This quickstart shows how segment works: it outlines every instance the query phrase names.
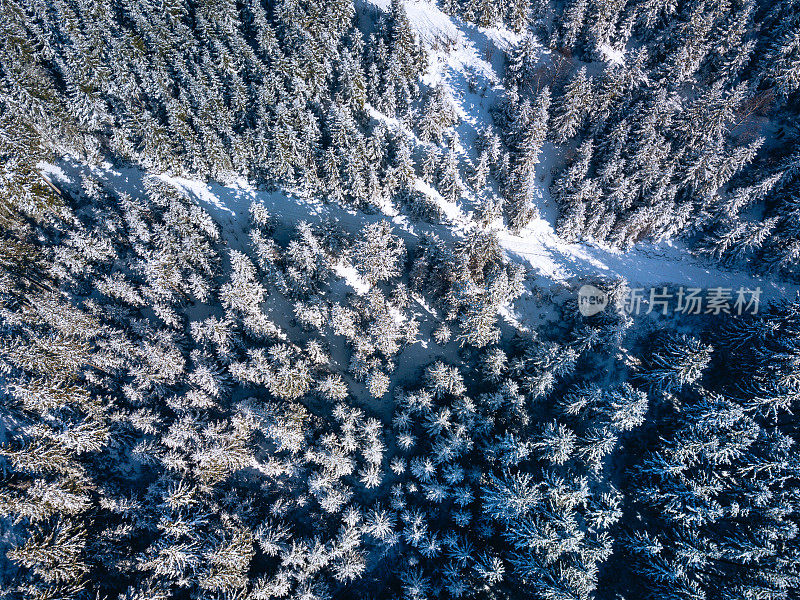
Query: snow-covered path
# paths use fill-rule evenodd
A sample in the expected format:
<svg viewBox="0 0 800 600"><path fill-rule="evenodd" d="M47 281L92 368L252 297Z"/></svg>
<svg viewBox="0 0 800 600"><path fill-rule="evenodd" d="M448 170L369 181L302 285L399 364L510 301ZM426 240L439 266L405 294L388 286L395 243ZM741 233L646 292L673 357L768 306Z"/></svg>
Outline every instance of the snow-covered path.
<svg viewBox="0 0 800 600"><path fill-rule="evenodd" d="M720 287L733 288L743 287L753 289L760 286L765 298L776 299L793 297L800 289L797 285L774 278L759 276L738 268L729 269L722 267L717 263L694 256L678 242L655 244L641 244L629 251L618 251L585 244L569 244L557 237L550 227L528 228L521 236L514 236L507 232L499 233L500 241L509 257L527 263L543 282L559 282L600 276L604 278L624 277L630 285L648 287L663 284L670 284L704 288Z"/></svg>
<svg viewBox="0 0 800 600"><path fill-rule="evenodd" d="M527 265L531 273L531 283L541 286L579 282L584 279L624 277L631 286L650 287L666 283L690 287L761 288L764 301L796 297L800 287L781 280L756 276L743 269L727 269L714 262L693 256L680 243L660 244L642 244L626 253L583 243L571 244L559 239L554 230L555 210L549 194L550 170L556 158L555 150L546 143L538 167L540 186L538 197L540 218L535 220L519 235L512 235L498 220L494 225L500 242L509 258ZM456 129L460 140L457 151L462 178L468 163L477 159L473 141L479 130L491 122L489 110L503 92L502 80L503 55L520 37L505 29L476 27L445 15L435 5L422 0L404 2L411 25L429 50L429 68L423 79L426 85L443 85L461 119ZM388 219L409 247L413 247L422 232L429 231L450 242L462 236L476 224L471 217L476 200L468 190L457 203L447 202L428 184L418 179L416 188L439 205L449 223L432 224L413 221L386 201L379 214L365 214L286 191L262 192L242 180L227 186L161 174L161 179L190 195L209 211L221 227L225 238L231 247L246 251L248 210L251 202L258 199L283 226L292 227L303 220L316 225L331 220L354 234L373 221ZM91 169L94 175L108 181L115 190L144 194L142 179L147 174L135 168L113 168L109 165ZM79 173L89 168L66 159L57 166L42 164L42 170L57 183L79 182ZM396 120L369 109L374 118L383 120L390 128L401 129L416 144L422 143ZM362 0L376 11L389 9L390 0ZM553 59L548 49L540 46L540 59L543 65ZM516 314L523 321L526 315Z"/></svg>
<svg viewBox="0 0 800 600"><path fill-rule="evenodd" d="M679 244L641 245L625 252L608 250L582 243L568 244L556 236L550 224L543 220L537 220L518 237L505 230L498 231L499 240L509 258L528 265L535 284L543 286L599 277L608 278L623 277L632 285L647 287L663 284L673 284L691 287L761 287L764 299L772 300L794 297L800 289L797 285L774 278L760 277L739 269L724 268L712 261L695 257ZM264 204L270 214L285 226L292 227L303 220L316 225L331 220L348 231L356 233L368 223L388 219L407 245L413 248L422 232L427 231L451 241L462 236L467 229L475 226L465 214L454 214L451 224L432 224L412 221L387 204L383 213L367 214L282 191L271 192L261 191L243 182L225 185L169 176L159 177L192 197L212 215L222 229L223 235L230 247L247 252L248 211L251 202L256 200ZM93 175L110 183L113 189L133 194L144 193L143 178L149 176L136 168L88 167L72 161L65 161L57 165L42 166L46 175L58 184L72 185L80 181L80 173L90 171Z"/></svg>

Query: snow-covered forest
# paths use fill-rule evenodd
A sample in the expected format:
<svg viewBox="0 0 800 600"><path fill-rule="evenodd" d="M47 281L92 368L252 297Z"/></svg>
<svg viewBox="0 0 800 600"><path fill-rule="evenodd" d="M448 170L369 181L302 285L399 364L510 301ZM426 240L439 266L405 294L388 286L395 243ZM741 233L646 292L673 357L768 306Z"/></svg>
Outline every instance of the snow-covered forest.
<svg viewBox="0 0 800 600"><path fill-rule="evenodd" d="M439 600L799 600L800 590L800 149L800 1L786 0L4 0L0 1L0 597L9 600ZM603 292L601 311L585 312L581 295L587 286Z"/></svg>

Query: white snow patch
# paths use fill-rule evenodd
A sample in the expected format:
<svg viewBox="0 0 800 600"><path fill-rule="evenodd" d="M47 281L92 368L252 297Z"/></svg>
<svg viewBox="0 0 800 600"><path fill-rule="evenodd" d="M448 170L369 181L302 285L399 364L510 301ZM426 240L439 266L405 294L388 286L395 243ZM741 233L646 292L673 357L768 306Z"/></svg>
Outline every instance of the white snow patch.
<svg viewBox="0 0 800 600"><path fill-rule="evenodd" d="M423 42L430 44L446 44L454 42L460 34L459 28L452 22L451 18L436 7L434 3L424 1L405 2L406 13L413 28Z"/></svg>
<svg viewBox="0 0 800 600"><path fill-rule="evenodd" d="M598 48L603 56L604 60L612 64L618 64L620 65L624 63L624 50L615 49L607 44L603 44Z"/></svg>
<svg viewBox="0 0 800 600"><path fill-rule="evenodd" d="M403 131L410 135L411 134L407 130L397 118L389 116L381 112L371 105L368 102L365 107L369 115L373 118L386 124L394 129Z"/></svg>
<svg viewBox="0 0 800 600"><path fill-rule="evenodd" d="M429 44L444 44L451 40L455 40L460 32L449 16L443 13L433 2L423 0L421 1L407 1L403 3L408 18L412 28L422 42ZM385 12L389 12L391 8L391 0L369 0L369 2Z"/></svg>
<svg viewBox="0 0 800 600"><path fill-rule="evenodd" d="M227 212L234 216L236 212L224 204L219 197L210 191L207 185L201 182L180 177L175 177L164 175L159 175L159 179L178 188L195 195L200 200L205 203L214 207L218 210Z"/></svg>
<svg viewBox="0 0 800 600"><path fill-rule="evenodd" d="M438 315L438 311L427 304L426 300L422 297L412 293L411 297L419 306L423 308L426 312L435 317Z"/></svg>
<svg viewBox="0 0 800 600"><path fill-rule="evenodd" d="M466 224L467 220L466 216L458 205L443 198L440 193L420 178L416 178L414 188L426 196L438 205L447 218L454 223L459 223Z"/></svg>
<svg viewBox="0 0 800 600"><path fill-rule="evenodd" d="M50 177L54 178L63 183L69 183L70 180L61 167L47 162L38 162L35 167L46 177L50 176Z"/></svg>
<svg viewBox="0 0 800 600"><path fill-rule="evenodd" d="M517 330L523 332L529 331L529 328L523 325L518 319L516 314L511 310L509 306L503 306L499 308L498 313L500 317L510 324Z"/></svg>
<svg viewBox="0 0 800 600"><path fill-rule="evenodd" d="M336 274L343 278L348 285L353 288L356 293L360 295L364 295L369 292L371 287L368 282L364 281L353 266L338 263L334 265L333 269Z"/></svg>
<svg viewBox="0 0 800 600"><path fill-rule="evenodd" d="M394 307L390 307L388 311L390 315L397 324L401 324L406 321L406 317L401 311Z"/></svg>

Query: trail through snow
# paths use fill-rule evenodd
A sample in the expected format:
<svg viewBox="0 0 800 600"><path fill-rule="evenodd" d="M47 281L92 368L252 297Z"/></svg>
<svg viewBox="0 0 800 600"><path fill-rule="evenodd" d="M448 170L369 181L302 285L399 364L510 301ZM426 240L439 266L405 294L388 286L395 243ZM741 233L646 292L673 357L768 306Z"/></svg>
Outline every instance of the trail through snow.
<svg viewBox="0 0 800 600"><path fill-rule="evenodd" d="M557 236L554 229L555 210L549 194L550 170L556 157L554 148L546 143L536 171L541 184L538 196L541 218L535 220L518 235L514 235L498 222L494 223L501 244L510 258L527 264L541 286L601 276L607 278L624 277L631 285L648 286L670 284L698 287L762 288L764 299L794 298L798 291L798 286L772 278L759 277L740 269L721 268L716 262L695 257L681 243L643 244L625 252L584 243L568 244ZM488 111L503 93L502 78L504 55L522 37L506 29L478 27L445 14L432 3L418 0L404 3L413 29L429 49L429 69L423 80L428 85L443 84L463 121L457 128L465 160L477 160L473 142L479 130L492 121ZM452 224L452 229L460 234L474 226L469 214L473 208L469 193L459 206L445 202L437 192L420 181L415 187L438 203ZM623 52L609 48L604 49L604 58L610 62L624 61ZM551 61L552 55L547 48L540 46L539 60L543 65ZM389 0L370 0L384 11L389 9ZM397 120L384 119L388 126Z"/></svg>
<svg viewBox="0 0 800 600"><path fill-rule="evenodd" d="M642 244L631 250L623 252L582 243L565 243L554 231L554 211L548 189L555 150L546 144L538 168L540 218L535 220L518 235L512 235L499 221L493 224L501 244L509 258L527 265L532 275L530 282L542 287L600 277L609 278L623 277L633 286L649 287L667 283L695 287L761 288L765 300L796 297L798 286L773 278L760 277L742 270L722 268L715 262L694 257L681 243ZM479 27L459 21L443 13L433 4L423 1L405 2L406 10L413 28L429 49L429 68L423 79L426 85L443 85L462 120L457 127L460 144L458 149L462 178L469 162L475 160L474 140L479 130L492 121L488 110L503 93L501 76L505 51L519 41L519 36L507 30ZM468 193L457 203L447 202L435 189L418 179L415 188L438 204L449 221L445 224L432 224L412 221L387 201L378 214L369 215L287 191L263 192L243 181L225 185L160 174L161 179L195 198L219 223L229 246L247 252L247 226L249 205L254 199L264 204L268 211L285 226L293 226L302 221L318 224L331 219L350 232L357 233L365 224L388 219L408 246L414 246L421 232L430 231L449 241L462 237L475 224L471 217L476 199ZM67 159L56 165L40 164L40 170L56 182L80 181L80 171L91 170L95 176L108 181L116 190L143 194L142 178L149 176L135 168L89 167ZM408 136L414 136L395 119L384 116L371 107L371 115ZM343 266L340 274L356 292L364 293L363 283ZM505 320L526 322L528 315L506 311ZM375 10L388 10L390 0L370 0ZM540 58L543 62L550 60L549 50L542 46ZM516 306L522 310L528 303L521 302Z"/></svg>

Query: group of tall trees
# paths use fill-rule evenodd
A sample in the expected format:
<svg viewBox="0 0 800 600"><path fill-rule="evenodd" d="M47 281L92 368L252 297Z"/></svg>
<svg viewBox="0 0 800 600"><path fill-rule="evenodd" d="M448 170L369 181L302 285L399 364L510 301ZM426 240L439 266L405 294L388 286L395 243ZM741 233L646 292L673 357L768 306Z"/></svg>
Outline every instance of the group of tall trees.
<svg viewBox="0 0 800 600"><path fill-rule="evenodd" d="M507 26L522 34L521 42L507 55L505 98L495 109L495 123L502 133L503 145L494 183L501 194L502 211L490 207L490 220L504 213L508 227L518 232L536 216L542 190L533 177L542 150L559 155L550 192L559 205L558 234L568 241L589 240L623 248L644 240L659 241L680 236L690 239L695 250L723 261L749 261L763 271L796 276L798 260L798 215L796 209L796 153L800 59L797 39L798 11L794 1L762 2L755 0L728 3L570 0L551 2L499 3L493 0L442 3L445 11L482 26ZM475 164L481 183L490 163L488 153ZM550 56L543 59L543 47L549 47Z"/></svg>
<svg viewBox="0 0 800 600"><path fill-rule="evenodd" d="M274 181L300 186L314 193L341 195L356 203L376 200L368 195L388 185L390 165L384 162L386 131L376 127L365 110L368 101L390 115L407 113L411 101L419 95L418 77L426 62L399 1L366 34L357 27L352 1L320 3L292 0L266 3L202 2L44 2L23 0L5 3L2 8L2 36L7 42L0 51L0 99L5 119L33 129L52 148L97 160L110 151L117 160L133 162L149 169L223 179L243 175L262 182Z"/></svg>
<svg viewBox="0 0 800 600"><path fill-rule="evenodd" d="M323 5L292 0L263 4L173 2L165 9L157 3L42 3L17 0L3 4L3 38L9 40L0 54L0 95L5 122L21 124L49 148L97 159L107 154L151 169L225 179L237 175L295 186L360 206L379 205L387 198L404 198L415 215L439 219L437 207L414 188L418 175L433 185L445 200L458 201L467 185L475 191L489 221L503 213L511 230L519 231L535 217L540 191L535 174L546 139L563 148L563 158L550 192L560 205L559 235L569 240L588 238L618 246L693 234L700 250L724 259L758 259L766 271L795 272L798 252L795 152L798 77L797 12L793 2L673 3L588 1L499 3L494 0L443 3L442 10L485 26L507 25L523 36L507 58L506 97L497 110L502 149L488 135L476 159L460 168L452 126L457 120L443 87L428 88L420 83L426 58L399 0L378 18L362 19L349 1ZM418 140L386 127L370 110L414 124ZM537 36L552 49L555 77L543 75ZM490 173L503 201L484 193Z"/></svg>
<svg viewBox="0 0 800 600"><path fill-rule="evenodd" d="M663 240L681 235L690 237L698 249L723 259L757 261L763 271L797 275L796 155L799 68L797 41L798 10L794 2L658 3L644 1L604 2L569 0L560 16L539 28L560 60L569 64L560 70L551 109L549 138L563 148L564 159L550 190L561 209L557 232L567 240L590 239L617 246L629 246L641 240ZM523 69L512 70L513 80L532 99L542 83ZM521 44L510 66L525 64L526 45Z"/></svg>
<svg viewBox="0 0 800 600"><path fill-rule="evenodd" d="M3 387L0 508L3 518L4 587L12 598L89 597L225 597L246 592L252 597L330 597L381 568L382 559L402 552L386 521L385 500L391 470L384 424L357 406L366 400L390 395L399 352L418 341L411 289L440 299L443 319L457 337L438 340L441 346L482 346L498 337L496 309L518 295L522 272L505 264L494 236L477 232L458 248L434 240L433 246L451 258L441 290L411 276L433 268L422 246L409 257L404 242L384 220L365 225L357 238L330 221L315 227L301 221L287 239L262 203L251 204L246 245L231 248L210 216L195 201L156 177L144 177L141 190L120 191L85 169L77 186L52 185L48 179L26 180L37 210L7 204L20 227L5 229L1 361ZM336 273L343 268L361 281L355 290Z"/></svg>
<svg viewBox="0 0 800 600"><path fill-rule="evenodd" d="M561 149L551 193L562 209L558 230L567 239L589 238L620 245L690 233L698 249L722 260L758 257L765 269L796 274L799 242L796 153L798 12L795 2L653 2L441 0L440 9L483 27L506 25L521 35L507 62L504 96L470 151L458 139L459 112L447 86L422 84L427 57L399 0L380 12L351 2L137 2L8 0L0 6L0 496L0 596L9 600L88 599L449 598L792 600L800 587L800 467L797 419L800 378L800 302L785 300L755 314L685 316L638 328L624 311L581 317L573 300L548 307L558 318L536 332L500 315L533 286L521 265L509 262L490 226L501 218L518 233L538 214L543 152ZM163 172L224 180L236 175L363 210L358 228L314 218L290 222L255 199L240 224L247 235L235 242L197 202L157 175ZM418 219L444 220L439 202L458 203L467 195L476 203L475 222L451 237L446 227L402 230L375 210L389 200ZM102 160L139 165L143 176L120 189L90 165ZM68 178L43 177L41 163L68 154L76 157ZM558 70L540 69L538 39L567 61Z"/></svg>

